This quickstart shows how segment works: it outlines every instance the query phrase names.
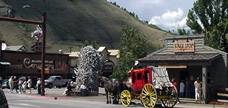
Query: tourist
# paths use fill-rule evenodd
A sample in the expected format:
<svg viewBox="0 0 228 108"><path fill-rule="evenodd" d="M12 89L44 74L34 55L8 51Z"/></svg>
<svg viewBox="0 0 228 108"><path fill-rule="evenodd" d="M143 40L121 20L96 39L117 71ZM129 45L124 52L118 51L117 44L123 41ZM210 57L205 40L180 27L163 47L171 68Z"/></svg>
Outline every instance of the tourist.
<svg viewBox="0 0 228 108"><path fill-rule="evenodd" d="M31 94L32 81L30 76L29 75L27 83L28 85L29 92L27 93Z"/></svg>
<svg viewBox="0 0 228 108"><path fill-rule="evenodd" d="M10 89L11 94L12 93L14 88L14 85L13 76L11 76L8 82Z"/></svg>
<svg viewBox="0 0 228 108"><path fill-rule="evenodd" d="M186 92L185 96L186 98L190 98L190 89L191 91L190 86L190 81L188 77L187 76L185 83L185 89L186 87L185 91L186 90L185 94Z"/></svg>
<svg viewBox="0 0 228 108"><path fill-rule="evenodd" d="M82 96L86 96L86 93L87 89L85 85L84 86L84 82L80 87L80 90L82 94Z"/></svg>
<svg viewBox="0 0 228 108"><path fill-rule="evenodd" d="M18 84L19 94L22 94L22 89L23 79L20 78Z"/></svg>
<svg viewBox="0 0 228 108"><path fill-rule="evenodd" d="M25 80L24 78L22 85L22 91L25 95L26 94L27 84L26 78Z"/></svg>
<svg viewBox="0 0 228 108"><path fill-rule="evenodd" d="M41 94L41 80L42 79L38 78L36 86L37 86L37 90L38 94Z"/></svg>
<svg viewBox="0 0 228 108"><path fill-rule="evenodd" d="M72 87L70 81L69 83L68 81L67 86L63 94L66 95L68 94L68 92L72 91Z"/></svg>
<svg viewBox="0 0 228 108"><path fill-rule="evenodd" d="M199 77L198 76L195 82L194 81L195 91L195 101L197 102L199 98L199 102L201 97L201 95L200 97L201 91L201 82Z"/></svg>
<svg viewBox="0 0 228 108"><path fill-rule="evenodd" d="M15 89L16 93L18 93L18 85L19 79L18 81L16 76L14 76L13 79L14 84L14 88L12 89Z"/></svg>
<svg viewBox="0 0 228 108"><path fill-rule="evenodd" d="M184 92L185 88L184 80L182 80L180 84L180 88L179 93L180 91L180 97L183 98L184 96L184 94L185 90Z"/></svg>
<svg viewBox="0 0 228 108"><path fill-rule="evenodd" d="M172 93L173 95L177 95L177 99L178 103L180 102L179 97L177 94L174 93L178 91L175 91L175 89L172 89ZM172 78L171 83L172 81L172 83L176 88L177 90L177 84L175 78Z"/></svg>

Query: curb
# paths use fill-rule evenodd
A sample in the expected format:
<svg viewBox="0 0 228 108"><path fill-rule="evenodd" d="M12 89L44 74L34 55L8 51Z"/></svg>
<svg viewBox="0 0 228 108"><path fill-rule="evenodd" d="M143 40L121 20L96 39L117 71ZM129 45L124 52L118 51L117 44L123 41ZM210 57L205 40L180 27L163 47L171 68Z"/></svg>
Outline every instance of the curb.
<svg viewBox="0 0 228 108"><path fill-rule="evenodd" d="M59 97L49 96L45 96L31 95L27 95L27 97L40 98L50 99L59 100L72 100L72 98Z"/></svg>

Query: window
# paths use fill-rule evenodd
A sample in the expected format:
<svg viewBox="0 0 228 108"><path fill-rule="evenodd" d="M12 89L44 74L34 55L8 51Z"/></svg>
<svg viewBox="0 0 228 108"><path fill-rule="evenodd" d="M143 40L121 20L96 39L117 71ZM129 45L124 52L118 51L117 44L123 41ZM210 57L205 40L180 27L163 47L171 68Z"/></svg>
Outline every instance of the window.
<svg viewBox="0 0 228 108"><path fill-rule="evenodd" d="M135 83L135 73L132 73L132 83Z"/></svg>
<svg viewBox="0 0 228 108"><path fill-rule="evenodd" d="M142 74L140 73L137 74L137 78L138 80L142 79Z"/></svg>
<svg viewBox="0 0 228 108"><path fill-rule="evenodd" d="M145 71L145 82L149 82L149 71Z"/></svg>

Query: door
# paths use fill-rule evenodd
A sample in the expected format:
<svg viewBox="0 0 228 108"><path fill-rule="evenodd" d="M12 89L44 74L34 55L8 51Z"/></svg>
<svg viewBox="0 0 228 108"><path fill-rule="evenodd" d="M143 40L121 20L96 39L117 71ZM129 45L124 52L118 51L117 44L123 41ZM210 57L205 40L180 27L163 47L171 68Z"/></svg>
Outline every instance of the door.
<svg viewBox="0 0 228 108"><path fill-rule="evenodd" d="M142 73L144 72L140 71L137 71L139 72L133 72L132 75L132 86L134 90L138 92L139 91L141 91L143 84L143 74Z"/></svg>

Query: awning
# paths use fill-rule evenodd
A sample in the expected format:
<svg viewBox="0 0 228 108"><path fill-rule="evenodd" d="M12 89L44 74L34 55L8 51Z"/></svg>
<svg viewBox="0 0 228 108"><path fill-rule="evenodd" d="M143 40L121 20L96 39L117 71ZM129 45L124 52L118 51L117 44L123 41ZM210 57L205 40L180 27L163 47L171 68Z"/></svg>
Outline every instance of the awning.
<svg viewBox="0 0 228 108"><path fill-rule="evenodd" d="M2 58L0 58L0 64L3 65L11 65L11 63L6 60Z"/></svg>
<svg viewBox="0 0 228 108"><path fill-rule="evenodd" d="M149 56L139 59L139 61L211 61L219 57L221 57L221 55L217 53L205 53L201 54L156 54Z"/></svg>

